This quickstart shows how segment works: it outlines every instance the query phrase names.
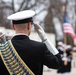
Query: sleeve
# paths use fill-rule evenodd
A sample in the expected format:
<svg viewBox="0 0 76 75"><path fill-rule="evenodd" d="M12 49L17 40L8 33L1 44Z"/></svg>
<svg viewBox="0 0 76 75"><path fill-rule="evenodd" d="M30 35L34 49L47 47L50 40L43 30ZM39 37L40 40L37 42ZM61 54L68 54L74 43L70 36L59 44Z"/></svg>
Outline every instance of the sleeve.
<svg viewBox="0 0 76 75"><path fill-rule="evenodd" d="M45 44L44 49L44 62L43 60L44 65L45 65L50 68L55 69L57 69L61 67L63 63L62 62L61 57L59 53L57 55L53 55L47 48Z"/></svg>

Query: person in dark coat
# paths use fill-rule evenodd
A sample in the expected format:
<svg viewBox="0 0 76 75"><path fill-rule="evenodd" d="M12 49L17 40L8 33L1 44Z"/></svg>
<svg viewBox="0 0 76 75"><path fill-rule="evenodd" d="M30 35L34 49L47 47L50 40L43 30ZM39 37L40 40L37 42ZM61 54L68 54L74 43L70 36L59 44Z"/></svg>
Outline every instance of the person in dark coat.
<svg viewBox="0 0 76 75"><path fill-rule="evenodd" d="M72 46L71 45L67 45L66 49L67 57L67 64L68 62L67 67L67 71L68 75L70 75L71 70L72 66L71 67L72 63L73 53Z"/></svg>
<svg viewBox="0 0 76 75"><path fill-rule="evenodd" d="M55 55L52 53L50 52L54 50L52 49L48 50L48 49L45 43L35 41L30 39L29 37L30 31L31 33L32 18L35 14L35 12L31 10L24 10L26 11L19 12L8 17L9 20L12 20L12 26L15 31L16 31L16 35L11 39L11 41L15 49L19 55L22 59L32 71L35 75L42 75L43 73L43 65L45 65L50 68L57 69L59 69L62 65L62 61L60 56L57 50L55 53ZM0 75L9 75L7 69L6 70L4 63L3 65L1 58L0 60Z"/></svg>
<svg viewBox="0 0 76 75"><path fill-rule="evenodd" d="M63 45L65 44L61 44L57 46L59 47L56 49L58 49L60 54L62 58L63 64L63 66L57 70L58 75L70 75L71 70L71 66L72 56L72 47L70 45L66 45L64 49ZM64 54L64 50L65 48L66 52ZM66 61L66 64L63 62Z"/></svg>

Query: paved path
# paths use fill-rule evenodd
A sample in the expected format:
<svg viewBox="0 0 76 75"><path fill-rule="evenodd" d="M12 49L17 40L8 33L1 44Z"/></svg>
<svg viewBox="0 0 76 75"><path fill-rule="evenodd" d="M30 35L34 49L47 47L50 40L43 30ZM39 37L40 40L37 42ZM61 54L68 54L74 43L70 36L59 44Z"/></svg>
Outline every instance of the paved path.
<svg viewBox="0 0 76 75"><path fill-rule="evenodd" d="M57 75L56 70L51 70L53 71L44 71L43 75ZM76 75L76 68L72 68L72 70L70 74L71 75Z"/></svg>

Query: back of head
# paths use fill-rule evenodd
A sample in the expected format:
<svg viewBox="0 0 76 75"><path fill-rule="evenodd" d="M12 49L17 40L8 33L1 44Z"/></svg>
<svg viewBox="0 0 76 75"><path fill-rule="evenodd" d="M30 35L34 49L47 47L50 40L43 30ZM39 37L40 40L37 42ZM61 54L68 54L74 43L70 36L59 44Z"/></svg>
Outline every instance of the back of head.
<svg viewBox="0 0 76 75"><path fill-rule="evenodd" d="M7 17L7 19L11 20L12 22L13 27L16 30L16 32L20 33L21 32L21 33L24 33L25 32L25 29L27 31L27 30L30 30L30 26L33 21L33 18L35 14L35 11L32 10L24 10L24 11L20 11L20 12L15 13ZM28 31L29 34L29 31ZM28 27L27 27L28 26ZM26 33L27 33L27 32Z"/></svg>

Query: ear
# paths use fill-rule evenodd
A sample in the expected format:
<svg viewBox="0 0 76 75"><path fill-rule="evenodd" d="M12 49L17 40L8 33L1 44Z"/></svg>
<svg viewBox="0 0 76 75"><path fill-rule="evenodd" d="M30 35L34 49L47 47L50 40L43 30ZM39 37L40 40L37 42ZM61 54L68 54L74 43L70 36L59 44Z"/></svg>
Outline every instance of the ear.
<svg viewBox="0 0 76 75"><path fill-rule="evenodd" d="M15 28L14 24L12 24L12 27L15 31Z"/></svg>
<svg viewBox="0 0 76 75"><path fill-rule="evenodd" d="M28 29L30 29L30 27L31 23L28 23L28 27L27 25Z"/></svg>

